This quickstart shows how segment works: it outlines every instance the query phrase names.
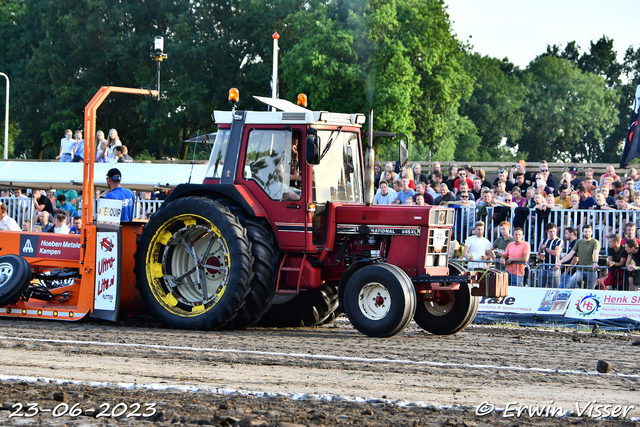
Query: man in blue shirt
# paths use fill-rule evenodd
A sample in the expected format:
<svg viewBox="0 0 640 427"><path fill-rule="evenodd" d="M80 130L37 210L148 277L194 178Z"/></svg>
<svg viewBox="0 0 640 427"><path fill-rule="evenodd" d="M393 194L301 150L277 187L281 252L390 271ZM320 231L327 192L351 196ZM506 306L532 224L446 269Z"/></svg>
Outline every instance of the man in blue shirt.
<svg viewBox="0 0 640 427"><path fill-rule="evenodd" d="M122 200L121 221L126 222L131 221L133 218L135 199L133 192L122 187L120 183L122 178L121 172L116 168L111 168L107 174L107 183L111 191L105 196L105 199L109 199Z"/></svg>

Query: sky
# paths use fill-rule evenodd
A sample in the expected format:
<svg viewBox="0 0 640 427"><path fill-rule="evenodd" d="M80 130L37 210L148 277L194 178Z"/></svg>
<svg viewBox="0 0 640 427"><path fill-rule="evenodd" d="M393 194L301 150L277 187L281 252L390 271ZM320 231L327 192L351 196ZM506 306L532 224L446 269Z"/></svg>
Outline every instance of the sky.
<svg viewBox="0 0 640 427"><path fill-rule="evenodd" d="M474 47L472 51L501 59L505 57L520 68L524 68L538 55L545 52L547 45L557 44L563 47L570 41L575 40L583 52L588 51L591 41L596 41L604 35L612 39L618 55L618 60L622 61L626 49L632 44L636 50L640 47L640 37L638 29L640 20L640 0L508 0L445 0L455 33L460 41L469 41Z"/></svg>

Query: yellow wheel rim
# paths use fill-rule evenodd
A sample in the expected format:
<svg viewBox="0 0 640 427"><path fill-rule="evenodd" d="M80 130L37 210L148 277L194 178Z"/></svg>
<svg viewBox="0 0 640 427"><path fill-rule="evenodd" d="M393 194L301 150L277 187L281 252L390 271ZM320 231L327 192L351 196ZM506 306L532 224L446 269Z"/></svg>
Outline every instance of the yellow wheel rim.
<svg viewBox="0 0 640 427"><path fill-rule="evenodd" d="M146 271L147 279L154 297L168 312L183 317L193 317L201 315L214 307L223 296L228 286L231 263L227 244L219 229L206 218L191 214L185 214L170 219L159 228L152 238L147 256Z"/></svg>

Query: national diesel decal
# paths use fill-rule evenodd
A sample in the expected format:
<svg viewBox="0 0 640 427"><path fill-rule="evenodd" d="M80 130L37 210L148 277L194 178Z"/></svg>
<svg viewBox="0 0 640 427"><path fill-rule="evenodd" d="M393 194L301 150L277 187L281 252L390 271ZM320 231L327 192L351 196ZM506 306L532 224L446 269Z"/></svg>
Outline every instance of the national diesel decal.
<svg viewBox="0 0 640 427"><path fill-rule="evenodd" d="M381 225L371 226L352 224L337 224L337 232L340 234L361 234L384 235L399 235L420 236L420 226L399 226Z"/></svg>

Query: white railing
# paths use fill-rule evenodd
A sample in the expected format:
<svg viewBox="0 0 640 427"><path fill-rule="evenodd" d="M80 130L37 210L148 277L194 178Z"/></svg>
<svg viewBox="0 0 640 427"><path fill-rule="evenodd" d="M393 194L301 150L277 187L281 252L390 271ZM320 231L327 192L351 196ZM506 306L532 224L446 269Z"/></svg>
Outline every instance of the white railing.
<svg viewBox="0 0 640 427"><path fill-rule="evenodd" d="M147 219L160 208L160 206L163 202L163 200L148 200L136 198L136 202L134 208L134 219Z"/></svg>
<svg viewBox="0 0 640 427"><path fill-rule="evenodd" d="M31 198L3 197L0 197L0 201L6 205L8 210L7 215L15 220L18 226L22 227L24 221L28 219L30 220L30 226L28 231L31 231L33 225L35 209L33 199Z"/></svg>

